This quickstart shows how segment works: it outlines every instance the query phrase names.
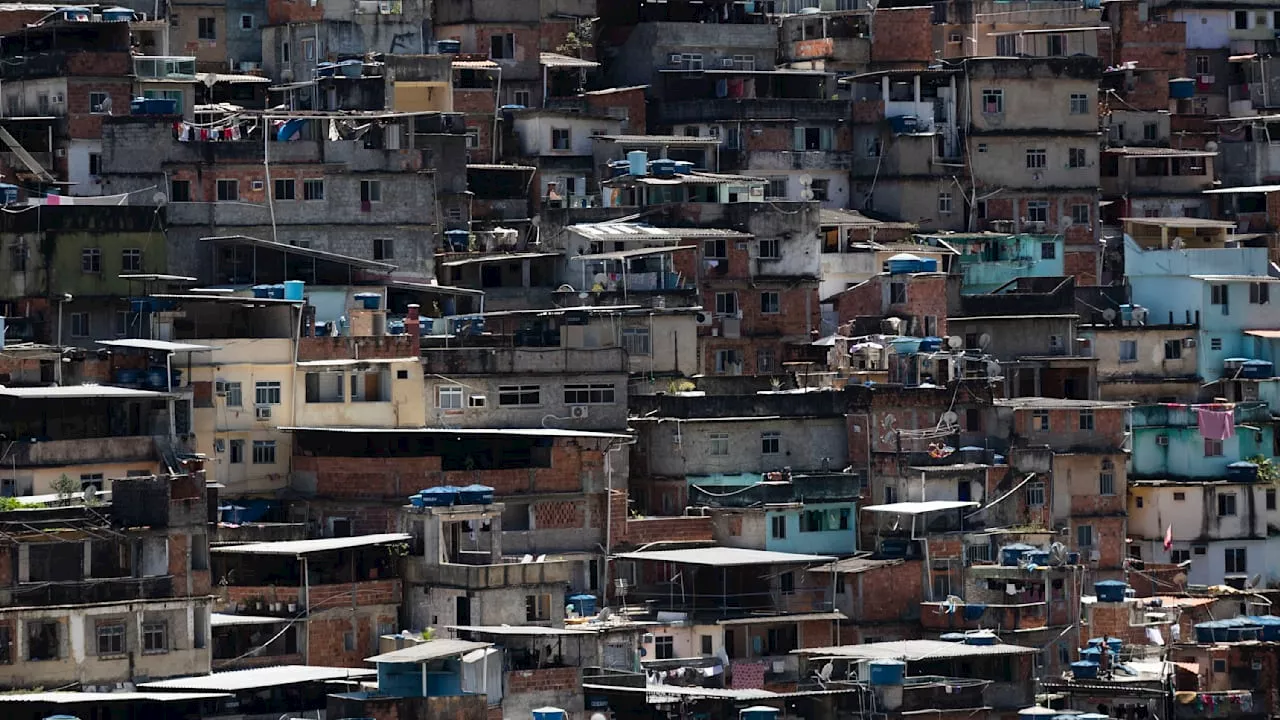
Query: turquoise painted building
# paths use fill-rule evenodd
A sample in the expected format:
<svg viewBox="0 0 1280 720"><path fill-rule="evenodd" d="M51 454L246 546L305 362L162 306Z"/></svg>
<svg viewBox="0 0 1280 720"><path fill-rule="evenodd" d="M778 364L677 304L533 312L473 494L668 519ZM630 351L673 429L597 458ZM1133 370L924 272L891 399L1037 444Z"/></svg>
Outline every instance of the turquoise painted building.
<svg viewBox="0 0 1280 720"><path fill-rule="evenodd" d="M955 249L958 255L953 266L963 277L961 294L981 294L990 292L1013 280L1025 277L1062 277L1065 273L1064 255L1065 243L1063 235L976 233L957 233L943 235L923 236L926 241L936 245L945 245Z"/></svg>
<svg viewBox="0 0 1280 720"><path fill-rule="evenodd" d="M1132 290L1132 303L1147 309L1146 324L1198 322L1197 357L1199 372L1205 380L1211 382L1237 373L1238 359L1266 360L1274 362L1279 353L1274 340L1251 333L1280 327L1280 278L1270 276L1265 272L1269 265L1266 248L1144 249L1126 235L1125 242L1125 273Z"/></svg>
<svg viewBox="0 0 1280 720"><path fill-rule="evenodd" d="M1217 442L1209 442L1199 433L1196 412L1188 407L1153 405L1134 407L1131 412L1132 432L1131 479L1214 479L1226 477L1228 464L1261 455L1271 458L1274 446L1274 428L1270 423L1270 409L1262 402L1236 404L1235 413L1235 433L1233 437Z"/></svg>
<svg viewBox="0 0 1280 720"><path fill-rule="evenodd" d="M801 475L741 473L687 476L689 503L692 507L704 508L717 519L717 541L726 545L781 552L822 555L846 555L857 551L857 500L861 487L859 475L851 473L822 473Z"/></svg>

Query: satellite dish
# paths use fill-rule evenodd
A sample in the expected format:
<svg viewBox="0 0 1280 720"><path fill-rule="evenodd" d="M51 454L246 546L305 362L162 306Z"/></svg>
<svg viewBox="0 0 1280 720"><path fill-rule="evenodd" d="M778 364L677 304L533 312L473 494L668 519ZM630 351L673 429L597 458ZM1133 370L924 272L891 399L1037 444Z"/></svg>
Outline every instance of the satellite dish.
<svg viewBox="0 0 1280 720"><path fill-rule="evenodd" d="M85 486L83 490L83 499L85 503L89 503L93 502L97 494L97 488L93 485L90 484Z"/></svg>
<svg viewBox="0 0 1280 720"><path fill-rule="evenodd" d="M963 339L959 336L949 336L947 339L948 346L952 349L960 349L963 345Z"/></svg>
<svg viewBox="0 0 1280 720"><path fill-rule="evenodd" d="M953 411L948 411L943 414L941 419L945 424L949 425L956 424L959 417L957 413Z"/></svg>
<svg viewBox="0 0 1280 720"><path fill-rule="evenodd" d="M814 200L815 196L813 190L808 187L804 187L800 194L801 199L807 201Z"/></svg>
<svg viewBox="0 0 1280 720"><path fill-rule="evenodd" d="M1109 323L1114 321L1117 314L1115 309L1111 308L1107 308L1103 311L1102 316L1105 321Z"/></svg>
<svg viewBox="0 0 1280 720"><path fill-rule="evenodd" d="M991 339L990 334L986 333L982 333L978 339L979 347L984 350L990 345Z"/></svg>
<svg viewBox="0 0 1280 720"><path fill-rule="evenodd" d="M152 195L152 200L155 205L162 206L167 204L168 200L166 193L158 191Z"/></svg>
<svg viewBox="0 0 1280 720"><path fill-rule="evenodd" d="M808 174L802 174L797 178L800 185L806 187L810 186L813 182L813 178Z"/></svg>
<svg viewBox="0 0 1280 720"><path fill-rule="evenodd" d="M1205 150L1208 152L1217 152L1219 146L1217 142L1213 141L1210 141L1205 144Z"/></svg>

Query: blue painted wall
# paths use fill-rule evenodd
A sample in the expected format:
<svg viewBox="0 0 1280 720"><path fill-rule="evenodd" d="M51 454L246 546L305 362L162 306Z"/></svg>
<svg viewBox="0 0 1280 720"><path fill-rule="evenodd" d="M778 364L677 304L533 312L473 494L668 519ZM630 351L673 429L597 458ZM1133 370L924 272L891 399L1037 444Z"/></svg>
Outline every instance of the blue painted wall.
<svg viewBox="0 0 1280 720"><path fill-rule="evenodd" d="M766 535L765 549L771 551L811 554L849 554L856 551L856 504L852 502L806 503L802 509L791 509L776 511L766 511L765 531ZM801 531L803 514L807 511L819 511L824 513L828 529L821 531ZM772 528L775 517L783 517L786 523L786 538L773 538ZM847 529L839 529L841 513L847 514Z"/></svg>

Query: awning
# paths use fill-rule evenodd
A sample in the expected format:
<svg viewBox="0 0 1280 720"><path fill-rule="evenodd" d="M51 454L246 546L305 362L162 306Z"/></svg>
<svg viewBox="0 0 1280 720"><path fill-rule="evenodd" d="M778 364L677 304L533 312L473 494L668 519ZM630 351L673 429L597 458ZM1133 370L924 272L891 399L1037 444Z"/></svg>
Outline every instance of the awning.
<svg viewBox="0 0 1280 720"><path fill-rule="evenodd" d="M987 656L1030 655L1040 652L1037 648L999 643L991 645L975 645L937 640L906 640L865 644L799 649L791 653L811 656L870 660L883 659L894 659L907 661L940 660Z"/></svg>
<svg viewBox="0 0 1280 720"><path fill-rule="evenodd" d="M47 692L30 692L0 693L0 703L39 703L59 706L68 705L150 702L168 703L173 702L190 702L230 697L225 693L126 692L90 692L51 691Z"/></svg>
<svg viewBox="0 0 1280 720"><path fill-rule="evenodd" d="M1245 334L1250 336L1268 339L1280 339L1280 330L1246 330Z"/></svg>
<svg viewBox="0 0 1280 720"><path fill-rule="evenodd" d="M696 246L687 245L683 246L673 246L636 249L575 256L571 259L584 261L593 260L623 260L631 258L697 249Z"/></svg>
<svg viewBox="0 0 1280 720"><path fill-rule="evenodd" d="M447 625L447 629L470 632L489 635L518 637L549 636L596 635L596 631L588 629L570 628L561 628L538 626L483 626Z"/></svg>
<svg viewBox="0 0 1280 720"><path fill-rule="evenodd" d="M166 393L115 386L103 385L78 385L74 386L26 387L9 388L0 386L0 397L9 397L19 399L77 399L96 398L141 399L167 397Z"/></svg>
<svg viewBox="0 0 1280 720"><path fill-rule="evenodd" d="M263 542L214 547L209 551L218 554L286 555L298 556L313 553L374 546L398 542L406 542L412 538L408 533L386 533L382 534L294 541Z"/></svg>
<svg viewBox="0 0 1280 720"><path fill-rule="evenodd" d="M286 618L218 613L210 613L211 627L247 626L258 625L272 625L291 622L290 618Z"/></svg>
<svg viewBox="0 0 1280 720"><path fill-rule="evenodd" d="M530 259L559 256L563 253L555 252L530 252L528 253L517 253L481 256L456 260L450 260L439 264L444 267L458 267L467 265Z"/></svg>
<svg viewBox="0 0 1280 720"><path fill-rule="evenodd" d="M395 270L396 266L391 264L309 248L243 235L223 236L204 237L200 240L217 244L238 244L261 247L276 250L288 254L293 254L364 268L389 272Z"/></svg>
<svg viewBox="0 0 1280 720"><path fill-rule="evenodd" d="M499 67L498 63L491 60L453 60L450 66L454 69L473 70L487 70L496 69Z"/></svg>
<svg viewBox="0 0 1280 720"><path fill-rule="evenodd" d="M741 625L815 621L846 620L847 616L843 613L838 611L827 612L805 613L785 615L744 617L717 621L717 625Z"/></svg>
<svg viewBox="0 0 1280 720"><path fill-rule="evenodd" d="M921 502L904 502L867 506L861 509L872 512L896 514L917 515L926 513L952 510L979 506L979 502L963 501L925 501Z"/></svg>
<svg viewBox="0 0 1280 720"><path fill-rule="evenodd" d="M532 437L551 437L601 439L629 439L633 436L626 434L553 428L393 428L314 426L315 427L281 426L275 429L287 432L327 432L369 434L433 434L461 436L466 435L502 435Z"/></svg>
<svg viewBox="0 0 1280 720"><path fill-rule="evenodd" d="M1237 194L1260 193L1268 193L1280 191L1280 185L1259 185L1257 186L1231 187L1225 188L1216 188L1203 191L1203 194Z"/></svg>
<svg viewBox="0 0 1280 720"><path fill-rule="evenodd" d="M342 680L360 680L376 677L376 671L371 669L292 665L280 665L165 680L138 684L139 689L175 691L214 691L233 692L276 687L312 682L324 682ZM175 693L176 698L183 696Z"/></svg>
<svg viewBox="0 0 1280 720"><path fill-rule="evenodd" d="M356 359L340 359L305 361L296 362L298 367L347 367L363 365L385 365L403 363L416 363L421 362L421 357L405 357L401 358L378 358Z"/></svg>
<svg viewBox="0 0 1280 720"><path fill-rule="evenodd" d="M832 561L837 558L830 556L801 554L730 547L709 547L706 548L647 551L620 553L612 556L617 559L624 559L719 567L763 566L778 564L800 564Z"/></svg>
<svg viewBox="0 0 1280 720"><path fill-rule="evenodd" d="M455 639L437 639L416 644L406 648L365 658L366 662L381 663L421 663L439 659L461 655L480 649L491 647L492 643L459 640Z"/></svg>
<svg viewBox="0 0 1280 720"><path fill-rule="evenodd" d="M168 352L190 352L211 351L220 349L212 346L148 339L121 339L119 340L99 340L98 344L116 347L123 347Z"/></svg>
<svg viewBox="0 0 1280 720"><path fill-rule="evenodd" d="M551 52L542 52L540 55L540 64L545 67L568 68L580 68L584 69L600 67L600 63Z"/></svg>

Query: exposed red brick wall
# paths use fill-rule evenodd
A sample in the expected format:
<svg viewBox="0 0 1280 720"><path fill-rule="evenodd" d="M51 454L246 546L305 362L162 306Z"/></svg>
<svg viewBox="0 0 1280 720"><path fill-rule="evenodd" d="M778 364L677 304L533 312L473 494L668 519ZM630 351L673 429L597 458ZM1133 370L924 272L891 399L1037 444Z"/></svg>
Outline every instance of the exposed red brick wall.
<svg viewBox="0 0 1280 720"><path fill-rule="evenodd" d="M1100 602L1094 604L1087 617L1088 637L1111 637L1123 639L1126 644L1146 645L1145 629L1141 627L1135 627L1130 624L1130 618L1131 610L1129 605L1124 603L1104 603Z"/></svg>
<svg viewBox="0 0 1280 720"><path fill-rule="evenodd" d="M923 562L917 560L870 570L853 576L848 591L863 599L862 612L857 618L850 618L850 623L881 622L894 621L915 616L919 611L919 605L923 600Z"/></svg>
<svg viewBox="0 0 1280 720"><path fill-rule="evenodd" d="M582 528L586 522L585 502L571 501L552 501L533 504L534 527L538 529L569 529Z"/></svg>
<svg viewBox="0 0 1280 720"><path fill-rule="evenodd" d="M908 316L919 322L920 332L924 332L926 316L934 316L937 324L936 335L946 336L947 298L947 276L939 273L906 275L878 275L859 285L838 294L833 300L838 317L838 324L843 325L859 317ZM894 304L886 302L885 284L899 282L906 284L906 302Z"/></svg>
<svg viewBox="0 0 1280 720"><path fill-rule="evenodd" d="M586 105L589 112L595 114L606 114L608 109L614 107L626 107L628 112L627 131L633 134L643 133L647 128L646 101L643 87L619 91L597 94L585 94Z"/></svg>
<svg viewBox="0 0 1280 720"><path fill-rule="evenodd" d="M1098 267L1101 255L1092 248L1086 251L1064 251L1064 271L1066 275L1075 277L1077 286L1094 285L1099 284L1098 273Z"/></svg>
<svg viewBox="0 0 1280 720"><path fill-rule="evenodd" d="M266 603L294 603L300 605L301 588L294 586L220 586L218 593L222 602L240 604L243 608L246 604L260 601ZM354 585L354 605L359 606L400 603L401 581L396 579L362 581ZM310 605L313 611L353 604L353 585L345 583L332 585L310 585ZM253 610L260 613L265 611Z"/></svg>
<svg viewBox="0 0 1280 720"><path fill-rule="evenodd" d="M838 644L838 637L835 630L835 622L830 620L823 620L819 621L807 621L799 623L798 641L801 648L822 647L828 647Z"/></svg>
<svg viewBox="0 0 1280 720"><path fill-rule="evenodd" d="M313 618L307 622L307 643L308 653L313 663L322 661L325 665L339 667L366 667L365 659L376 647L377 624L397 625L396 612L377 612L361 606L353 615L343 612L344 617L324 618ZM355 641L352 650L346 650L346 636L353 632Z"/></svg>
<svg viewBox="0 0 1280 720"><path fill-rule="evenodd" d="M507 672L505 678L505 692L506 696L537 692L547 692L579 687L581 680L580 668L574 667L550 668L536 670L520 670Z"/></svg>
<svg viewBox="0 0 1280 720"><path fill-rule="evenodd" d="M631 544L637 546L660 541L710 541L713 537L711 517L684 516L680 517L660 517L626 520L626 540Z"/></svg>
<svg viewBox="0 0 1280 720"><path fill-rule="evenodd" d="M14 579L13 574L11 545L0 546L0 587L11 587L14 583Z"/></svg>
<svg viewBox="0 0 1280 720"><path fill-rule="evenodd" d="M933 59L932 24L932 11L929 6L897 9L882 9L875 14L872 26L871 61L875 63L930 63Z"/></svg>
<svg viewBox="0 0 1280 720"><path fill-rule="evenodd" d="M305 2L298 0L268 0L267 6L268 22L272 25L283 25L291 23L309 23L318 22L324 19L325 3L321 0L317 0L313 3L309 1Z"/></svg>
<svg viewBox="0 0 1280 720"><path fill-rule="evenodd" d="M111 97L113 114L119 115L128 114L132 97L132 86L129 80L107 79L83 79L72 77L67 80L67 97L68 129L71 139L97 139L102 137L102 121L105 116L92 113L89 98L89 92L106 92ZM109 75L113 74L124 75L131 73L128 55L100 53L91 56L104 59L103 69L92 74ZM127 69L116 73L108 72L107 68L114 68L117 64ZM124 63L113 61L118 55Z"/></svg>

